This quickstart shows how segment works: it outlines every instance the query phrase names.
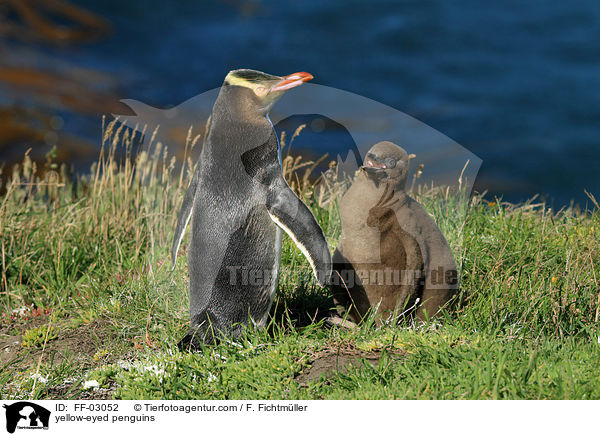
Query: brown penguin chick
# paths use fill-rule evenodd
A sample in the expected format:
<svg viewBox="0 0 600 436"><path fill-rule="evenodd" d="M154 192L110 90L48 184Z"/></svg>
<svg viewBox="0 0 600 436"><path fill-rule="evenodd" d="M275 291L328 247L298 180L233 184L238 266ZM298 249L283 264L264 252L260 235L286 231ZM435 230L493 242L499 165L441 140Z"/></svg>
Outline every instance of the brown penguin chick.
<svg viewBox="0 0 600 436"><path fill-rule="evenodd" d="M422 285L421 278L424 266L423 258L419 244L413 236L403 230L398 221L393 206L399 202L398 198L394 199L394 190L386 183L381 199L369 212L367 220L367 225L380 231L379 254L380 263L371 265L368 282L364 285L366 293L372 306L379 305L378 312L380 318L387 318L394 314L399 314L405 309L413 306L422 293Z"/></svg>
<svg viewBox="0 0 600 436"><path fill-rule="evenodd" d="M358 322L371 310L377 310L377 322L390 316L390 312L401 313L413 306L419 298L421 303L416 312L418 320L433 316L451 299L457 287L457 275L455 262L445 238L425 209L405 192L409 159L407 153L400 147L390 142L380 142L372 147L367 154L365 161L353 184L341 200L340 211L342 222L342 236L333 258L335 272L332 287L336 303L348 312L349 317Z"/></svg>

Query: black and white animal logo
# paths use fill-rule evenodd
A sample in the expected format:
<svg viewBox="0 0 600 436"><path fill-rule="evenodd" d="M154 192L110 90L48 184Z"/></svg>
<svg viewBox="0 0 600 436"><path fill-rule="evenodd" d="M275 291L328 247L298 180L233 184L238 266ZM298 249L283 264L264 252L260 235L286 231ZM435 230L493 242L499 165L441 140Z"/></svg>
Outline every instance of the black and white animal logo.
<svg viewBox="0 0 600 436"><path fill-rule="evenodd" d="M48 429L51 412L43 407L31 402L22 401L8 405L4 405L6 417L6 428L9 433L14 433L16 429Z"/></svg>

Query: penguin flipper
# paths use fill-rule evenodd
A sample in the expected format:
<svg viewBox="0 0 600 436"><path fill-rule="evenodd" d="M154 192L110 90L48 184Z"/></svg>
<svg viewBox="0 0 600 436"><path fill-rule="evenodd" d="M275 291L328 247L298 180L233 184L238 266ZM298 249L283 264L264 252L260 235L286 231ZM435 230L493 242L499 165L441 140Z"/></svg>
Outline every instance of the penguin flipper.
<svg viewBox="0 0 600 436"><path fill-rule="evenodd" d="M330 282L332 267L330 250L322 229L309 209L297 196L282 177L278 177L271 186L267 200L267 207L270 217L280 228L286 232L301 251L308 261L319 284L323 286Z"/></svg>
<svg viewBox="0 0 600 436"><path fill-rule="evenodd" d="M177 254L180 246L187 226L191 217L197 186L198 186L200 169L198 168L195 172L189 187L184 198L180 211L179 211L177 223L174 235L172 247L171 251L172 269L174 269L176 264Z"/></svg>

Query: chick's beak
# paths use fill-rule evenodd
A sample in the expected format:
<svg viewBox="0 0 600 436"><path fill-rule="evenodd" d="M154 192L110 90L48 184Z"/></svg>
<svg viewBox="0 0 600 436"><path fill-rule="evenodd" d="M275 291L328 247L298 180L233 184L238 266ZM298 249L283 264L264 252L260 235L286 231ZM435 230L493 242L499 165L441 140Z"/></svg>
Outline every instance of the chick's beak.
<svg viewBox="0 0 600 436"><path fill-rule="evenodd" d="M370 170L387 169L387 167L385 164L378 162L375 160L369 157L365 160L365 164L361 167L364 169Z"/></svg>
<svg viewBox="0 0 600 436"><path fill-rule="evenodd" d="M281 81L277 82L271 89L271 91L284 91L301 85L309 80L313 79L313 75L309 73L305 72L298 72L285 76L283 76Z"/></svg>

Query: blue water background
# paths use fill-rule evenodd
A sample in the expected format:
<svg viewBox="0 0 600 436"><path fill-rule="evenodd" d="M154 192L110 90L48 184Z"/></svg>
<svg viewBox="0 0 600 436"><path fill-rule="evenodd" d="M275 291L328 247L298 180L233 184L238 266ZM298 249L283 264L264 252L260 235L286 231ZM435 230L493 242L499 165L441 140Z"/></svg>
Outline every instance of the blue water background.
<svg viewBox="0 0 600 436"><path fill-rule="evenodd" d="M362 1L339 1L323 0L239 2L235 1L144 1L134 2L89 0L76 2L108 18L114 25L112 36L102 42L54 52L58 56L79 65L110 73L118 77L121 96L161 107L174 106L202 92L220 85L227 71L239 67L254 68L279 75L305 70L315 75L314 82L366 96L404 112L435 128L479 156L484 161L475 187L516 202L540 193L554 200L555 207L568 204L572 199L584 205L587 200L584 188L600 197L600 1L553 2L548 0L483 2L474 0Z"/></svg>

